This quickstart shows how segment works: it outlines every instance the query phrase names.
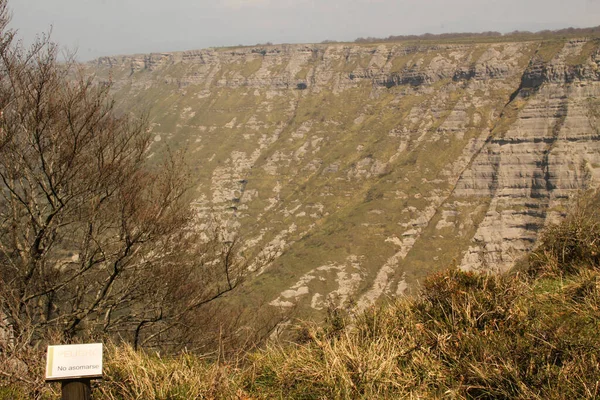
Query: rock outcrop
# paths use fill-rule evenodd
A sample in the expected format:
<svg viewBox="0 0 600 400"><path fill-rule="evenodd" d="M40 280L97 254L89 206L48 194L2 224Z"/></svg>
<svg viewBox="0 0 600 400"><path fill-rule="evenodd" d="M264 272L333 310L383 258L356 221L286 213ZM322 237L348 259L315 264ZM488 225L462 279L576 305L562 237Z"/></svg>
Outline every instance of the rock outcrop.
<svg viewBox="0 0 600 400"><path fill-rule="evenodd" d="M565 215L571 197L600 181L600 68L600 43L597 39L459 44L341 44L265 46L102 58L89 65L100 80L110 80L122 108L151 109L155 156L166 142L171 148L186 147L197 181L196 204L199 230L209 217L218 219L231 233L245 237L244 254L254 259L247 301L266 301L278 308L299 306L301 313L324 309L327 304L351 303L362 309L382 296L409 293L425 275L454 263L466 269L505 271L534 246L541 228Z"/></svg>

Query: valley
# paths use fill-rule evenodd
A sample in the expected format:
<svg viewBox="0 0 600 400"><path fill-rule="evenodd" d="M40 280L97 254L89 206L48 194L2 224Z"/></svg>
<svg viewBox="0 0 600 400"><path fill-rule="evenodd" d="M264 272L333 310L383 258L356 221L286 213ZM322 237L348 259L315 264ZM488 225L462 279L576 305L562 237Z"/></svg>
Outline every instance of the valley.
<svg viewBox="0 0 600 400"><path fill-rule="evenodd" d="M240 237L240 252L249 262L249 276L241 294L246 304L260 304L303 317L319 315L332 306L363 310L380 299L416 293L425 276L453 265L465 270L505 272L534 247L541 228L564 217L573 195L600 182L600 41L595 38L557 38L540 40L407 42L259 46L99 58L85 66L101 83L110 81L120 110L149 113L154 141L150 157L159 157L163 149L185 150L194 180L193 200L198 230L219 224L229 238Z"/></svg>

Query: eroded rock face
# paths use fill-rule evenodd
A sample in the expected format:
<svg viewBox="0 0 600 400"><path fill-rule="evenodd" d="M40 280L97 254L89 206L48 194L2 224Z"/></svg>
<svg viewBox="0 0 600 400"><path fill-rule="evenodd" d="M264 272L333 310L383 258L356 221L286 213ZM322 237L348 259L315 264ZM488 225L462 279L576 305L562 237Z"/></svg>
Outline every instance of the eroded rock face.
<svg viewBox="0 0 600 400"><path fill-rule="evenodd" d="M487 269L504 271L511 267L515 260L531 249L541 228L550 221L555 221L563 215L568 204L568 199L578 191L596 183L600 168L600 146L597 121L593 117L594 99L600 98L600 76L597 72L597 52L582 65L569 66L564 63L568 55L579 53L586 42L570 42L545 66L535 59L524 73L520 90L513 96L516 118L505 130L498 130L459 181L455 194L462 197L475 196L491 199L489 208L474 237L472 243L460 264L467 269Z"/></svg>
<svg viewBox="0 0 600 400"><path fill-rule="evenodd" d="M505 270L534 246L541 228L564 215L570 198L580 190L597 184L600 178L600 134L598 126L600 87L600 42L585 40L454 45L285 45L101 58L90 65L100 79L110 79L123 107L150 109L154 116L151 129L157 143L151 156L159 155L161 146L186 147L197 179L198 229L215 217L232 234L244 235L244 255L257 259L251 266L248 301L265 302L276 308L297 308L307 313L325 309L329 303L364 308L383 296L408 294L427 274L455 263L466 269Z"/></svg>

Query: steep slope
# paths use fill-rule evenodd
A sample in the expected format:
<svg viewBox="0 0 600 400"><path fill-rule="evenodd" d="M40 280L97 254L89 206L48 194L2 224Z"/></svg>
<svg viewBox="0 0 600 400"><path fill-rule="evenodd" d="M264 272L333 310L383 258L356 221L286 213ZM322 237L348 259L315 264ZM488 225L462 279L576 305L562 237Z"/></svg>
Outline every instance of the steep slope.
<svg viewBox="0 0 600 400"><path fill-rule="evenodd" d="M600 85L600 43L597 39L557 40L544 41L453 44L392 43L380 44L288 45L214 49L186 52L102 58L89 65L101 81L111 79L119 104L125 109L150 110L157 154L166 142L172 148L187 147L197 179L196 202L199 228L213 219L244 239L244 255L271 262L256 262L244 295L249 302L266 302L275 307L309 313L351 301L362 309L384 295L404 293L429 273L455 262L466 269L506 270L516 259L532 248L542 226L563 215L570 195L600 180L600 150L597 114Z"/></svg>

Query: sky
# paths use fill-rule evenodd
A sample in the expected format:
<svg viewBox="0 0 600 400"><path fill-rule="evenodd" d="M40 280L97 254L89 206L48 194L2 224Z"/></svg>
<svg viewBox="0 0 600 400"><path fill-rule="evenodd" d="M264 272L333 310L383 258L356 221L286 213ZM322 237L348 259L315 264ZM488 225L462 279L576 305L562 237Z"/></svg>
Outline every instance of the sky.
<svg viewBox="0 0 600 400"><path fill-rule="evenodd" d="M78 59L84 62L101 56L113 55L190 50L221 46L252 45L259 43L317 43L325 40L352 41L359 37L385 37L393 35L432 33L498 31L503 33L518 30L534 31L571 27L588 27L600 25L600 0L9 0L12 16L11 27L18 30L19 36L27 45L39 34L51 31L51 39L69 50L76 50Z"/></svg>

